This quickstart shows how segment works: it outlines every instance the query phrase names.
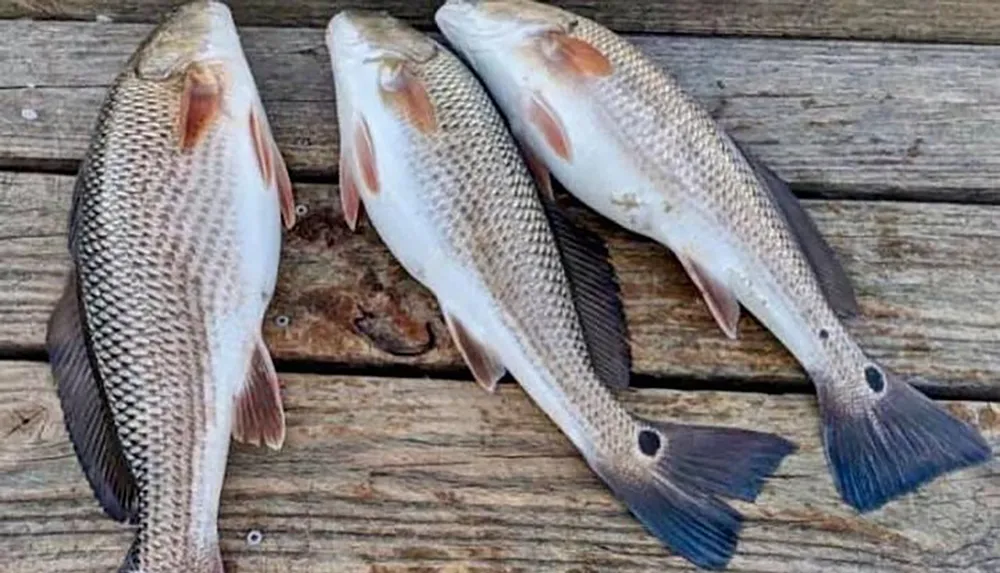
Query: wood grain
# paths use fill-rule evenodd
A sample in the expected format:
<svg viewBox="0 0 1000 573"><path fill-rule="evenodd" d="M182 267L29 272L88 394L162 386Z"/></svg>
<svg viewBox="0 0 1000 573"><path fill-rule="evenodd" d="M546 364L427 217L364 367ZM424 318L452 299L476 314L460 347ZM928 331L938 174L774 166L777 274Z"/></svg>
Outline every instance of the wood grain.
<svg viewBox="0 0 1000 573"><path fill-rule="evenodd" d="M288 432L284 449L277 453L240 446L232 454L221 506L222 551L230 571L501 572L666 571L691 569L665 552L612 498L554 425L514 385L503 385L495 397L470 382L288 375L284 377ZM995 571L1000 565L1000 474L997 462L949 475L877 512L860 517L839 501L827 472L816 429L817 417L812 397L642 390L624 397L634 412L655 419L753 428L778 433L798 443L800 450L784 462L755 505L741 504L748 521L731 571L824 573L960 571L964 573ZM107 571L118 564L130 540L129 530L106 519L96 507L63 430L60 411L45 363L0 362L0 543L0 569L12 573L80 571ZM947 408L979 427L997 452L1000 448L1000 404L953 402ZM245 535L256 528L264 535L260 546L247 546Z"/></svg>
<svg viewBox="0 0 1000 573"><path fill-rule="evenodd" d="M990 0L713 0L709 2L702 0L634 0L630 2L614 2L606 0L557 0L550 2L599 21L613 29L631 32L831 38L883 39L937 42L997 43L1000 38L1000 5ZM294 3L275 0L229 0L237 23L247 25L323 27L332 15L343 9L361 7L384 10L424 27L433 27L433 13L442 2L438 0L298 0ZM180 0L8 0L0 5L0 18L76 19L93 20L99 17L132 22L155 22Z"/></svg>
<svg viewBox="0 0 1000 573"><path fill-rule="evenodd" d="M865 349L892 369L929 379L922 387L950 396L1000 399L1000 257L1000 207L819 200L806 205L843 260L859 294L864 317L850 325ZM468 376L441 320L435 300L396 263L365 219L358 234L351 234L343 223L332 185L297 185L297 200L304 213L285 241L279 285L264 328L269 344L278 359L356 368L392 366ZM691 378L735 385L747 382L804 384L804 375L788 353L752 319L743 317L741 341L728 341L719 331L678 263L664 248L616 229L569 201L571 213L609 239L614 262L621 278L632 338L635 372L651 385L666 377L673 385ZM61 292L68 261L64 236L73 178L67 176L0 173L0 314L0 351L41 353L47 316Z"/></svg>
<svg viewBox="0 0 1000 573"><path fill-rule="evenodd" d="M635 40L659 62L675 73L686 88L712 110L729 131L802 192L829 197L884 197L957 201L1000 202L1000 56L1000 47L708 38L639 38ZM83 154L106 87L148 29L148 25L9 21L0 23L0 61L4 62L4 74L0 75L0 166L73 170ZM244 43L280 145L294 173L333 181L338 150L334 97L327 53L320 29L243 29Z"/></svg>

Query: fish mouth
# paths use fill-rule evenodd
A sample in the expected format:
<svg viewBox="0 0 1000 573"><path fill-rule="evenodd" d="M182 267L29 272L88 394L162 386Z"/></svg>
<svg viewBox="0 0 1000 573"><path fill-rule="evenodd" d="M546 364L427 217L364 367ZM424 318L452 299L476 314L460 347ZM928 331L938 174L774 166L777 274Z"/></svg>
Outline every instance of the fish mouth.
<svg viewBox="0 0 1000 573"><path fill-rule="evenodd" d="M225 4L212 0L198 0L183 5L171 12L138 49L133 64L134 70L140 78L158 81L165 80L181 72L194 62L217 61L234 61L242 57L242 48L230 10Z"/></svg>
<svg viewBox="0 0 1000 573"><path fill-rule="evenodd" d="M386 60L402 60L417 64L427 63L438 54L438 45L429 38L402 21L395 18L383 11L352 10L341 11L329 21L326 32L326 42L335 66L347 63L361 63L380 62Z"/></svg>

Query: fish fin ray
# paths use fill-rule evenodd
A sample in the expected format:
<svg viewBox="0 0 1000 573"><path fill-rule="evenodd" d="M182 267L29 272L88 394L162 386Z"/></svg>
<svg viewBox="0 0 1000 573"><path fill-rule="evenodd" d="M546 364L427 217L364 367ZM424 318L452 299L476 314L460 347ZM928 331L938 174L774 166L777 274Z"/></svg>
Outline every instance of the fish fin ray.
<svg viewBox="0 0 1000 573"><path fill-rule="evenodd" d="M567 161L571 161L572 155L572 149L564 125L558 115L551 107L542 94L535 92L531 96L527 103L528 108L527 119L541 133L547 144L557 156Z"/></svg>
<svg viewBox="0 0 1000 573"><path fill-rule="evenodd" d="M701 293L713 317L726 336L731 339L737 339L739 335L740 304L734 293L725 285L718 281L692 259L680 253L678 259Z"/></svg>
<svg viewBox="0 0 1000 573"><path fill-rule="evenodd" d="M445 311L444 316L451 337L477 382L489 393L495 392L497 385L506 372L506 368L495 358L491 350L475 339L456 317Z"/></svg>
<svg viewBox="0 0 1000 573"><path fill-rule="evenodd" d="M651 463L642 460L640 475L616 471L613 464L598 462L593 465L594 469L644 526L673 552L702 568L723 569L735 553L743 517L719 496L748 500L755 500L766 480L795 448L792 443L775 435L732 428L677 425L643 421L644 431L656 432L665 451L656 453L659 457ZM635 456L644 455L637 446Z"/></svg>
<svg viewBox="0 0 1000 573"><path fill-rule="evenodd" d="M250 108L249 117L249 127L256 160L263 180L266 186L270 187L273 183L274 178L273 165L266 135L263 131L261 123L257 115L257 110L255 106Z"/></svg>
<svg viewBox="0 0 1000 573"><path fill-rule="evenodd" d="M271 152L277 188L279 194L282 220L286 229L292 229L296 222L296 210L294 191L286 164L278 146L272 136L271 141Z"/></svg>
<svg viewBox="0 0 1000 573"><path fill-rule="evenodd" d="M387 64L391 69L384 69L379 91L383 103L400 113L414 127L423 134L431 134L439 128L435 109L423 80L406 64L398 63Z"/></svg>
<svg viewBox="0 0 1000 573"><path fill-rule="evenodd" d="M379 181L375 152L368 124L364 117L360 117L354 128L353 143L354 158L361 173L361 179L368 191L373 194L378 194L380 190Z"/></svg>
<svg viewBox="0 0 1000 573"><path fill-rule="evenodd" d="M232 432L234 440L258 446L264 444L275 450L282 448L286 430L279 380L268 350L262 338L258 335L245 384L235 397L235 411Z"/></svg>
<svg viewBox="0 0 1000 573"><path fill-rule="evenodd" d="M552 33L547 36L547 40L552 43L551 50L546 50L552 54L551 61L566 71L585 77L605 77L611 74L613 70L613 66L609 59L598 49L585 40L562 33Z"/></svg>
<svg viewBox="0 0 1000 573"><path fill-rule="evenodd" d="M521 145L525 162L532 174L541 193L543 200L554 201L555 197L551 179L551 175L548 169L544 163L534 151L526 144Z"/></svg>
<svg viewBox="0 0 1000 573"><path fill-rule="evenodd" d="M223 97L222 83L211 67L195 62L186 69L180 108L178 125L180 149L185 152L191 151L205 136L221 112Z"/></svg>
<svg viewBox="0 0 1000 573"><path fill-rule="evenodd" d="M136 516L137 484L126 460L104 389L95 375L88 350L82 319L75 272L71 272L63 294L49 320L46 344L67 430L75 452L95 496L106 513L117 521L134 520Z"/></svg>
<svg viewBox="0 0 1000 573"><path fill-rule="evenodd" d="M360 198L357 187L348 157L344 155L342 150L339 171L339 183L340 199L343 215L346 223L352 232L356 230L357 224L361 210Z"/></svg>
<svg viewBox="0 0 1000 573"><path fill-rule="evenodd" d="M623 306L619 282L606 245L601 237L577 225L569 219L555 203L543 200L545 210L557 242L593 365L598 376L607 386L614 388L627 388L630 382L631 356L628 328Z"/></svg>
<svg viewBox="0 0 1000 573"><path fill-rule="evenodd" d="M822 235L811 216L805 210L786 182L779 177L776 173L750 153L742 146L730 138L733 144L753 168L764 188L768 190L774 203L779 209L800 246L816 276L827 301L838 315L843 318L850 318L860 315L860 309L853 286L845 270L835 252Z"/></svg>
<svg viewBox="0 0 1000 573"><path fill-rule="evenodd" d="M127 552L122 564L118 569L118 573L141 573L140 549L141 547L140 537L136 535Z"/></svg>
<svg viewBox="0 0 1000 573"><path fill-rule="evenodd" d="M861 512L875 510L894 498L908 493L948 472L985 462L991 455L990 447L976 429L955 417L903 380L890 373L880 370L885 385L879 394L872 394L861 400L838 396L831 383L817 384L823 425L822 430L826 455L838 490L845 501Z"/></svg>

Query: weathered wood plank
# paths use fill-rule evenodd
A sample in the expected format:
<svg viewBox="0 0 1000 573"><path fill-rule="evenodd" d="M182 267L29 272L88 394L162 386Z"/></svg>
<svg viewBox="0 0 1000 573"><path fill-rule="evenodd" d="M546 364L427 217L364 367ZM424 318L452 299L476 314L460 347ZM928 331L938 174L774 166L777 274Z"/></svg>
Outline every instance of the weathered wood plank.
<svg viewBox="0 0 1000 573"><path fill-rule="evenodd" d="M710 107L729 130L799 189L828 196L884 196L1000 202L1000 69L1000 47L702 38L641 38L637 40L655 59L676 73L684 86ZM72 168L83 153L105 89L149 26L122 24L7 22L0 22L0 59L5 65L0 81L0 165ZM333 178L337 154L334 97L326 51L320 29L244 29L244 42L283 152L294 172Z"/></svg>
<svg viewBox="0 0 1000 573"><path fill-rule="evenodd" d="M843 259L858 291L864 316L852 326L866 349L893 369L935 380L928 385L949 395L1000 398L1000 213L1000 207L841 201L810 201L806 205ZM350 235L332 198L333 186L301 184L297 190L299 204L306 212L285 242L279 286L264 329L270 346L279 359L319 361L354 367L409 365L437 371L465 372L432 297L395 262L366 221L357 235ZM584 220L607 238L623 284L637 374L654 377L804 382L803 373L788 354L754 321L744 317L741 341L728 341L714 325L697 293L667 250L612 227L587 213ZM61 290L68 262L64 235L72 184L71 176L0 173L0 312L0 350L41 352L46 319ZM289 317L288 326L278 326L277 316Z"/></svg>
<svg viewBox="0 0 1000 573"><path fill-rule="evenodd" d="M560 433L515 385L503 384L497 396L490 396L473 384L454 381L349 378L291 375L284 377L288 427L286 446L279 454L238 446L232 454L221 507L222 551L230 571L504 572L657 571L690 570L680 559L670 558L612 498ZM1000 475L997 462L951 475L864 518L837 500L818 441L817 416L812 397L645 390L628 394L626 400L636 412L656 419L744 427L780 433L798 443L801 450L786 460L755 505L741 504L748 521L732 571L818 573L961 571L965 573L996 571L1000 564ZM60 411L45 364L0 362L0 533L0 569L7 572L108 571L118 564L130 540L129 530L106 519L93 502L63 430ZM979 426L996 451L1000 450L1000 404L953 402L948 409ZM251 548L244 540L253 528L263 532L263 543Z"/></svg>
<svg viewBox="0 0 1000 573"><path fill-rule="evenodd" d="M714 0L710 3L699 0L635 0L627 3L598 0L554 0L553 3L599 21L616 30L631 32L841 38L952 42L993 43L1000 41L1000 6L989 0ZM345 8L362 7L385 10L424 27L433 27L433 13L442 2L434 0L301 0L291 3L274 0L229 0L236 20L243 25L323 27L332 15ZM180 0L9 0L0 5L0 18L95 19L99 17L132 22L155 22Z"/></svg>

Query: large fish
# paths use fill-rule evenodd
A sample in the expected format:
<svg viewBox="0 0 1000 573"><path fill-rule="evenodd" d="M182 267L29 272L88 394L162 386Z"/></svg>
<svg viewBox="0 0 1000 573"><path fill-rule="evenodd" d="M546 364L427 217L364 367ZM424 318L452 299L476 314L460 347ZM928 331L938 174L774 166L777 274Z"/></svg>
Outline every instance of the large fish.
<svg viewBox="0 0 1000 573"><path fill-rule="evenodd" d="M408 272L435 294L453 339L478 382L490 390L508 370L567 436L615 493L672 549L701 566L722 567L734 552L741 516L719 497L754 500L763 483L794 446L777 436L744 430L655 422L634 417L621 406L608 387L628 386L630 359L617 283L602 243L569 223L552 204L542 201L516 144L482 86L455 56L427 37L386 15L345 11L331 21L327 34L335 81L341 140L341 193L347 219L353 228L362 204L381 237Z"/></svg>
<svg viewBox="0 0 1000 573"><path fill-rule="evenodd" d="M277 377L261 335L261 321L276 284L282 224L292 225L294 214L288 173L277 149L228 9L221 3L201 1L178 8L143 42L109 90L75 187L69 231L72 270L63 295L50 319L47 344L68 431L80 462L98 500L111 517L138 523L138 534L120 569L127 572L222 572L216 521L230 438L280 448L284 438L284 419Z"/></svg>
<svg viewBox="0 0 1000 573"><path fill-rule="evenodd" d="M794 354L817 385L826 453L838 489L847 502L861 511L874 509L947 471L983 462L991 453L981 436L864 354L838 318L859 312L851 286L833 252L785 184L772 172L741 150L698 104L682 92L676 81L630 44L600 25L558 8L524 0L450 0L437 12L438 25L484 81L532 158L538 173L550 172L584 203L626 228L664 244L675 253L701 292L713 316L726 334L735 339L741 304L764 323Z"/></svg>

